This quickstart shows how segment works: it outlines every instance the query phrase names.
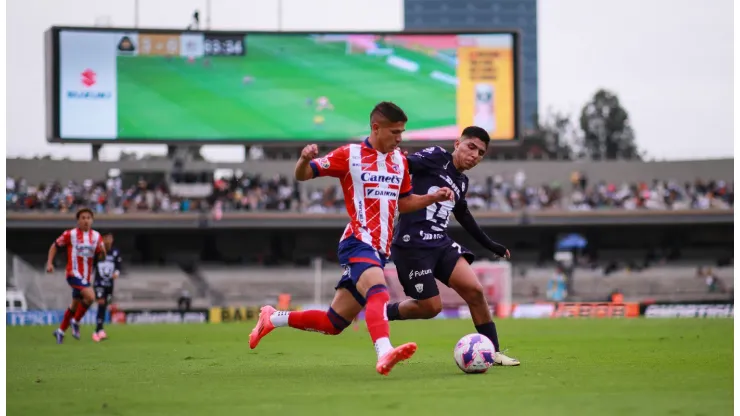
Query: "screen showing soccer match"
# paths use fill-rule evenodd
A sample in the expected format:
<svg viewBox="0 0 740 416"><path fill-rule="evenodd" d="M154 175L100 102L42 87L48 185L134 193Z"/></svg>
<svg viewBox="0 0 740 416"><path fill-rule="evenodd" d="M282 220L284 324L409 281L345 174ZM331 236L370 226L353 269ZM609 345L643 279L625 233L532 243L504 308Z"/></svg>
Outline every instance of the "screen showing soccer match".
<svg viewBox="0 0 740 416"><path fill-rule="evenodd" d="M206 143L301 141L352 141L369 134L369 113L376 103L389 100L399 105L409 116L404 140L450 140L458 137L463 128L470 125L484 127L495 140L514 140L518 134L517 59L516 33L441 34L357 33L346 34L189 32L65 28L52 28L53 91L59 96L52 100L53 126L50 141L83 141L158 142L187 141Z"/></svg>

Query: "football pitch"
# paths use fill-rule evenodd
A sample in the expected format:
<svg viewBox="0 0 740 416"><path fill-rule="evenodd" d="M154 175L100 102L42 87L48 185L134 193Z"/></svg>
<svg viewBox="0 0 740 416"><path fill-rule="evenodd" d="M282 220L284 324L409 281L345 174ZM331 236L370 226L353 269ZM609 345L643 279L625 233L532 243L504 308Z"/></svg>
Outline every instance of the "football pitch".
<svg viewBox="0 0 740 416"><path fill-rule="evenodd" d="M363 322L357 332L351 327L337 337L280 328L265 338L256 350L249 350L247 340L252 324L215 324L108 326L109 340L97 345L90 338L91 326L83 327L83 340L77 341L68 335L64 345L55 345L51 327L7 327L7 413L11 415L211 415L451 415L457 413L507 415L730 415L733 408L733 319L639 319L611 320L567 319L559 320L499 320L498 326L504 349L522 361L522 367L493 367L484 375L464 375L451 359L454 342L472 330L469 320L392 322L392 338L395 344L414 340L420 345L416 356L384 378L374 372L375 355Z"/></svg>
<svg viewBox="0 0 740 416"><path fill-rule="evenodd" d="M247 39L247 56L198 58L193 63L182 57L117 57L119 138L208 139L340 140L359 137L369 132L369 111L377 102L388 100L399 104L409 115L408 131L456 125L456 86L431 76L434 71L455 77L454 66L417 51L396 47L393 55L419 64L418 72L409 72L386 63L387 56L369 56L362 53L346 54L346 43L318 43L304 36L266 36L250 35ZM335 109L317 112L314 100L321 96L327 96Z"/></svg>

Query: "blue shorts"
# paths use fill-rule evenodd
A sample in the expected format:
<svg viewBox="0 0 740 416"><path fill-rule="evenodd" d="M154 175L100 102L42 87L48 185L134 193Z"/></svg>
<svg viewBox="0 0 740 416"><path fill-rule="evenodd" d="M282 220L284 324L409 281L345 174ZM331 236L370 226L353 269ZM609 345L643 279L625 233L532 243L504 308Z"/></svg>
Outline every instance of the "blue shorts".
<svg viewBox="0 0 740 416"><path fill-rule="evenodd" d="M449 287L449 280L460 257L464 257L470 265L475 259L475 254L453 241L449 244L430 248L415 248L392 246L391 257L396 267L398 278L406 295L416 300L428 299L439 295L439 290L434 278Z"/></svg>
<svg viewBox="0 0 740 416"><path fill-rule="evenodd" d="M384 268L387 261L386 257L369 245L359 240L352 235L339 243L338 254L340 265L344 268L344 272L335 289L344 288L350 292L360 305L365 306L366 300L359 292L356 287L358 281L363 272L372 267L377 267Z"/></svg>
<svg viewBox="0 0 740 416"><path fill-rule="evenodd" d="M68 285L72 288L72 297L76 299L81 297L81 290L85 289L90 287L90 283L78 277L74 276L67 276L67 281Z"/></svg>

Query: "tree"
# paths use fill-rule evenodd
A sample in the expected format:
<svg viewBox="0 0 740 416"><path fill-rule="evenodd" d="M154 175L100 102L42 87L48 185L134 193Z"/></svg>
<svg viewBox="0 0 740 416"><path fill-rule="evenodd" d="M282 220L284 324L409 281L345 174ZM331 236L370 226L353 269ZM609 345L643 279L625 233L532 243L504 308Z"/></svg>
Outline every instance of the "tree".
<svg viewBox="0 0 740 416"><path fill-rule="evenodd" d="M534 115L534 128L526 131L523 137L523 144L530 148L534 148L547 154L549 158L561 160L568 160L572 159L574 155L573 146L576 142L577 136L577 128L571 120L570 116L560 112L549 111L546 117L540 120L538 113Z"/></svg>
<svg viewBox="0 0 740 416"><path fill-rule="evenodd" d="M581 143L584 154L594 160L638 159L642 160L644 153L639 150L636 144L634 131L630 125L628 113L621 105L618 98L614 93L603 89L596 92L591 100L585 104L581 112L580 125L583 135Z"/></svg>

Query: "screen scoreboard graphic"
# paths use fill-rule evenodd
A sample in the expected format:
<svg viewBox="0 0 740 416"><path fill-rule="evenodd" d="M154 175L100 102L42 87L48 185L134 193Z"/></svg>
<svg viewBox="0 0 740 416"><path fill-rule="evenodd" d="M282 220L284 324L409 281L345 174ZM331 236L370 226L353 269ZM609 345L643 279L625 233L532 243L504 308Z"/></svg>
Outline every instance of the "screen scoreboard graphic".
<svg viewBox="0 0 740 416"><path fill-rule="evenodd" d="M405 140L454 140L465 126L477 125L486 129L496 141L511 141L517 138L519 122L518 99L518 40L516 32L478 33L337 33L205 32L54 27L47 31L49 140L65 142L127 142L150 143L190 142L207 143L323 141L328 142L354 141L369 134L369 110L379 101L394 101L409 114Z"/></svg>

